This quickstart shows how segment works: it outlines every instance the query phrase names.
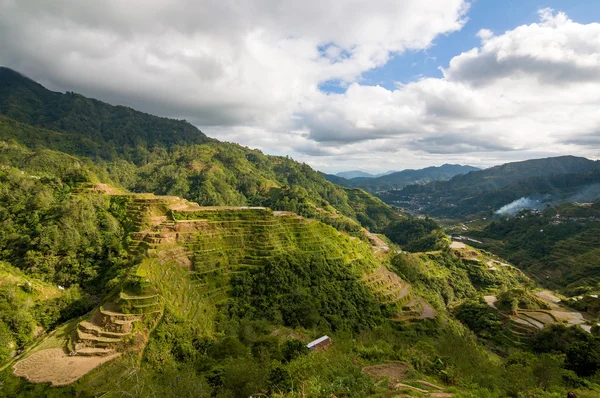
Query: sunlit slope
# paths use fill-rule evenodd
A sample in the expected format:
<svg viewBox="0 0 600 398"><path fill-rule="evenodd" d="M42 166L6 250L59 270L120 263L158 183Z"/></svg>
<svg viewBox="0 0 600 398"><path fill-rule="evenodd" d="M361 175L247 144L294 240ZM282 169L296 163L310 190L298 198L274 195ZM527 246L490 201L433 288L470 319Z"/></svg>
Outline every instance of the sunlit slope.
<svg viewBox="0 0 600 398"><path fill-rule="evenodd" d="M249 271L259 275L283 256L302 256L324 266L342 269L354 282L363 286L390 316L405 320L421 318L423 300L413 295L410 285L387 269L387 257L380 247L372 247L367 238L352 237L316 220L304 218L292 212L275 211L262 207L203 207L174 196L156 196L152 194L123 194L106 185L84 186L76 191L76 195L102 196L111 203L111 208L130 235L127 251L139 257L139 263L112 282L113 287L100 306L87 315L62 326L49 343L40 344L17 360L14 373L33 382L49 382L56 386L70 384L103 363L129 352L141 352L150 339L150 334L165 312L193 323L204 336L214 336L217 315L232 297L232 280ZM55 374L50 368L63 369ZM314 272L328 272L315 267ZM85 371L75 371L74 366Z"/></svg>

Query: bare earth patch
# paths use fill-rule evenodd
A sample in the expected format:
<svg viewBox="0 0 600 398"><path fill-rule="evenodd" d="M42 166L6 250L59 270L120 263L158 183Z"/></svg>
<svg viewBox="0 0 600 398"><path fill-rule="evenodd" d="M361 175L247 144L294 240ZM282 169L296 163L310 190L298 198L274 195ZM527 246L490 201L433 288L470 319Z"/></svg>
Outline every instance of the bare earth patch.
<svg viewBox="0 0 600 398"><path fill-rule="evenodd" d="M424 300L420 300L420 303L422 308L422 312L420 316L421 319L433 319L437 316L437 311L426 302Z"/></svg>
<svg viewBox="0 0 600 398"><path fill-rule="evenodd" d="M388 385L392 386L397 384L406 378L406 374L409 369L408 365L401 363L387 363L385 364L375 365L364 367L362 371L365 374L369 376L374 380L376 380L384 377L388 377Z"/></svg>
<svg viewBox="0 0 600 398"><path fill-rule="evenodd" d="M116 195L120 192L114 188L106 184L96 184L93 190L101 192L108 195Z"/></svg>
<svg viewBox="0 0 600 398"><path fill-rule="evenodd" d="M491 296L492 295L488 296L484 296L484 299L487 304L488 305L493 308L496 308L495 304L497 301L498 300L496 296Z"/></svg>
<svg viewBox="0 0 600 398"><path fill-rule="evenodd" d="M65 354L62 348L52 348L38 351L18 362L14 366L14 375L24 377L29 381L33 383L50 383L54 386L67 385L74 382L95 368L121 355L120 353L104 356L69 356Z"/></svg>
<svg viewBox="0 0 600 398"><path fill-rule="evenodd" d="M450 248L453 249L466 249L466 244L461 242L454 241L450 244Z"/></svg>
<svg viewBox="0 0 600 398"><path fill-rule="evenodd" d="M372 246L373 250L380 250L389 251L389 246L378 236L377 235L366 230L363 230L364 233L369 240Z"/></svg>
<svg viewBox="0 0 600 398"><path fill-rule="evenodd" d="M555 296L552 292L546 290L544 291L536 292L535 295L540 298L549 303L558 304L561 300L561 299Z"/></svg>

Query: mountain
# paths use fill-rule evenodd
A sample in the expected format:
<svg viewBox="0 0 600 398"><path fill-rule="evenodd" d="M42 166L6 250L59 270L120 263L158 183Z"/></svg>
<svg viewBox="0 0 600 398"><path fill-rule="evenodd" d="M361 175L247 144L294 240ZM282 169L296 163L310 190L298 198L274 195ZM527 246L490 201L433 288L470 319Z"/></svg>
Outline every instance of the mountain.
<svg viewBox="0 0 600 398"><path fill-rule="evenodd" d="M396 172L394 171L389 171L382 173L377 174L373 174L361 171L347 171L343 172L338 172L335 176L343 178L349 180L357 178L375 178L387 175Z"/></svg>
<svg viewBox="0 0 600 398"><path fill-rule="evenodd" d="M205 143L213 141L189 123L150 115L122 106L114 106L71 92L59 93L48 90L41 85L11 69L0 67L0 114L26 124L68 134L69 140L59 138L55 141L72 141L72 148L78 155L102 157L108 159L124 157L135 162L144 162L138 149L150 150L156 146L170 148L176 145ZM52 137L37 137L36 145L53 146Z"/></svg>
<svg viewBox="0 0 600 398"><path fill-rule="evenodd" d="M56 93L10 69L0 68L0 135L0 140L13 140L32 149L39 148L52 149L95 161L96 172L110 183L131 191L181 196L204 205L250 205L269 206L277 210L295 211L307 217L316 217L356 233L360 226L352 220L363 219L365 227L375 230L380 229L397 216L394 211L378 199L370 198L370 216L357 213L356 208L364 208L363 204L347 201L351 190L328 183L321 174L307 166L286 158L264 155L260 151L208 138L190 123L153 116L124 107L111 105L73 93Z"/></svg>
<svg viewBox="0 0 600 398"><path fill-rule="evenodd" d="M341 180L325 175L328 180L339 185L364 189L370 193L393 189L400 189L411 184L424 184L432 181L447 180L457 175L479 170L480 169L470 166L445 164L438 167L434 166L416 170L410 169L377 176L367 177L356 177L351 179ZM337 177L341 176L338 173Z"/></svg>
<svg viewBox="0 0 600 398"><path fill-rule="evenodd" d="M373 174L361 171L345 171L347 172L342 172L336 173L336 176L341 177L345 179L352 179L357 177L372 178L376 176Z"/></svg>
<svg viewBox="0 0 600 398"><path fill-rule="evenodd" d="M349 180L345 179L345 178L330 174L322 173L321 171L321 173L326 180L332 183L342 186L346 187L349 186Z"/></svg>
<svg viewBox="0 0 600 398"><path fill-rule="evenodd" d="M0 270L4 276L0 291L0 318L25 320L16 328L0 329L0 343L25 348L22 354L0 349L0 362L9 360L3 374L3 394L16 397L34 387L36 396L118 396L124 394L178 396L187 390L198 396L222 395L249 396L259 391L295 393L295 383L317 383L319 392L359 395L365 390L384 395L388 386L377 386L371 358L353 348L357 343L383 360L396 357L398 351L420 355L418 360L403 363L397 368L414 367L425 358L433 363L438 355L446 358L443 365L471 375L483 388L499 388L489 379L490 368L500 371L501 366L480 353L475 340L451 316L445 305L477 299L479 293L473 282L486 288L530 286L532 282L510 267L495 273L470 265L449 252L404 254L390 259L388 250L349 236L315 220L262 208L234 207L202 207L178 197L121 192L107 185L61 181L61 168L48 168L40 176L15 167L0 170L3 261ZM30 171L41 162L57 164L59 154L48 150L21 153L21 166ZM309 352L304 344L324 334L332 337L334 349L329 352ZM509 324L496 326L498 335L514 336ZM76 168L76 159L66 157L65 167ZM408 375L401 380L412 382L423 376ZM483 262L490 261L484 253L473 252ZM485 364L485 371L478 372L472 363ZM327 364L327 374L313 362ZM434 368L420 372L444 375ZM393 342L394 350L378 352ZM36 339L35 329L47 332ZM446 387L424 387L438 392ZM434 320L438 313L446 320Z"/></svg>
<svg viewBox="0 0 600 398"><path fill-rule="evenodd" d="M469 173L473 171L481 170L475 167L452 164L445 164L438 167L434 166L416 170L410 169L392 173L384 176L367 180L361 179L353 179L351 183L354 187L358 187L366 190L369 192L376 192L393 189L399 189L411 184L424 184L433 181L440 181L447 180L457 175Z"/></svg>
<svg viewBox="0 0 600 398"><path fill-rule="evenodd" d="M489 252L450 241L434 221L407 218L362 189L334 185L310 167L285 157L270 156L238 145L210 139L185 122L159 118L76 95L53 93L16 73L2 71L0 133L0 397L189 396L200 397L352 397L412 395L427 396L563 396L572 388L581 396L596 396L600 388L596 383L600 365L600 337L581 313L548 299L553 293L536 290L536 284L517 268ZM306 346L317 339L330 347L327 351ZM596 245L593 235L579 239L581 245ZM132 135L118 137L121 126Z"/></svg>
<svg viewBox="0 0 600 398"><path fill-rule="evenodd" d="M438 216L463 216L483 211L492 212L509 203L523 196L551 194L567 195L596 182L597 178L595 169L600 166L600 162L573 156L563 156L561 157L539 159L510 163L454 177L448 181L438 181L423 185L411 185L399 190L392 190L378 194L384 201L397 206Z"/></svg>

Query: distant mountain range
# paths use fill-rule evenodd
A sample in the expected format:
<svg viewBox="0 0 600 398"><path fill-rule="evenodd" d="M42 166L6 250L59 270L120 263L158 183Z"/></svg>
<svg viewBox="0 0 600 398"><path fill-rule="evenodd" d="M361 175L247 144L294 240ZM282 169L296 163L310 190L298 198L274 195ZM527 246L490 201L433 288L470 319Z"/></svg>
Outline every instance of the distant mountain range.
<svg viewBox="0 0 600 398"><path fill-rule="evenodd" d="M341 177L348 180L356 178L374 178L383 176L396 172L395 170L391 170L384 173L374 174L357 170L353 170L355 171L348 171L340 172L335 174L336 176Z"/></svg>
<svg viewBox="0 0 600 398"><path fill-rule="evenodd" d="M573 156L562 156L552 158L538 159L509 163L487 169L456 176L447 181L437 181L422 185L413 184L400 190L389 190L378 195L386 202L400 207L437 216L445 216L449 217L464 216L481 212L494 212L506 205L521 198L530 198L543 203L553 204L579 197L591 201L600 190L595 188L600 182L600 162Z"/></svg>
<svg viewBox="0 0 600 398"><path fill-rule="evenodd" d="M445 164L438 167L434 166L416 170L410 169L394 172L386 173L376 176L367 173L356 171L339 173L335 175L324 174L325 178L331 182L342 186L365 189L370 192L376 192L394 189L400 189L408 185L415 184L423 184L435 181L443 181L448 180L454 176L480 170L476 167L453 164ZM343 178L343 175L357 175L353 178ZM359 173L368 176L358 176Z"/></svg>

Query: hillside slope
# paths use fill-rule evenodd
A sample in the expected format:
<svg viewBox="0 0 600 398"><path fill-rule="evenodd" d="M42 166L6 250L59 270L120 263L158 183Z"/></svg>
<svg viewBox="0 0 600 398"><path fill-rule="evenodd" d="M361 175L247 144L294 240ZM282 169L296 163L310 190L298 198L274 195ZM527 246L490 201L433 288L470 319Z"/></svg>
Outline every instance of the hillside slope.
<svg viewBox="0 0 600 398"><path fill-rule="evenodd" d="M101 299L82 311L67 314L55 330L24 346L26 350L4 365L1 395L16 396L28 391L39 396L149 395L178 396L187 392L200 396L247 396L258 393L316 397L330 394L355 396L391 394L418 383L429 397L449 387L477 395L509 392L515 376L494 360L452 315L455 307L482 299L483 295L501 295L504 290L534 287L521 272L476 249L399 254L369 234L374 246L321 223L289 212L277 212L261 207L203 207L178 197L125 193L104 184L80 183L61 193L58 179L53 192L68 203L94 203L107 210L112 224L122 231L118 238L121 254L132 261L103 264L98 272L110 277L92 279ZM504 354L523 349L537 331L533 326L518 328L507 314L493 332L494 349ZM34 189L4 202L17 204L16 197L24 198L29 207L11 225L28 225L41 196ZM23 186L51 183L47 176L6 169ZM408 370L392 383L380 383L377 370L386 363ZM333 347L327 351L306 353L305 343L324 334L333 337ZM70 258L67 252L39 252L38 265L54 258ZM52 229L52 219L42 216L41 226ZM46 271L28 268L28 263L18 265L28 273ZM458 381L468 376L473 381L466 387ZM554 387L561 391L563 382L552 381ZM98 241L106 248L116 242ZM490 321L481 314L481 323ZM448 371L457 376L448 380ZM63 229L66 238L71 228Z"/></svg>
<svg viewBox="0 0 600 398"><path fill-rule="evenodd" d="M416 395L428 397L471 396L566 395L567 388L577 388L581 397L598 395L594 374L600 370L600 340L592 326L600 321L564 308L547 308L531 294L536 285L515 267L485 251L452 242L440 230L429 236L444 243L412 254L375 233L402 216L363 189L336 187L308 166L284 157L268 156L241 146L206 139L193 129L174 141L182 122L164 120L68 94L51 93L35 83L12 73L13 86L6 88L0 124L0 397L121 397L125 396L196 397L360 397ZM308 350L308 342L329 335L329 350ZM129 138L115 136L121 125L135 124ZM557 326L562 316L575 320L575 327ZM126 114L121 122L112 119L122 112Z"/></svg>
<svg viewBox="0 0 600 398"><path fill-rule="evenodd" d="M114 106L70 92L64 94L48 90L38 83L8 68L0 67L0 114L23 123L55 131L69 133L70 139L87 144L73 147L73 154L109 158L124 156L131 160L140 161L136 154L140 147L148 150L157 145L169 148L174 145L203 143L212 141L190 123L150 115L122 106Z"/></svg>
<svg viewBox="0 0 600 398"><path fill-rule="evenodd" d="M52 92L35 82L7 68L0 68L0 115L0 140L17 142L31 149L51 149L89 160L95 164L89 166L101 180L131 191L181 196L204 205L264 205L279 210L294 211L308 217L316 217L356 233L360 228L353 220L361 219L362 225L373 230L379 230L397 216L392 209L377 199L369 197L371 214L377 213L375 217L366 216L358 210L363 204L348 201L347 190L326 181L321 174L307 166L285 157L268 156L259 151L233 144L210 139L189 123L149 115L124 107L114 106L71 93L64 94Z"/></svg>
<svg viewBox="0 0 600 398"><path fill-rule="evenodd" d="M56 332L41 339L23 354L13 359L15 374L36 383L49 382L56 386L71 384L105 362L141 351L148 345L145 355L151 363L156 355L166 355L158 337L150 337L162 317L173 317L192 327L196 338L219 339L219 317L228 316L265 320L282 326L330 331L351 330L368 330L393 316L407 320L421 317L426 303L412 292L408 284L389 271L369 244L340 233L330 226L286 212L275 212L261 207L202 207L177 197L148 194L115 194L111 188L102 185L80 188L73 194L77 197L95 197L108 203L111 210L130 232L126 250L141 261L113 280L100 305L85 316L60 326ZM110 379L101 378L103 384Z"/></svg>

